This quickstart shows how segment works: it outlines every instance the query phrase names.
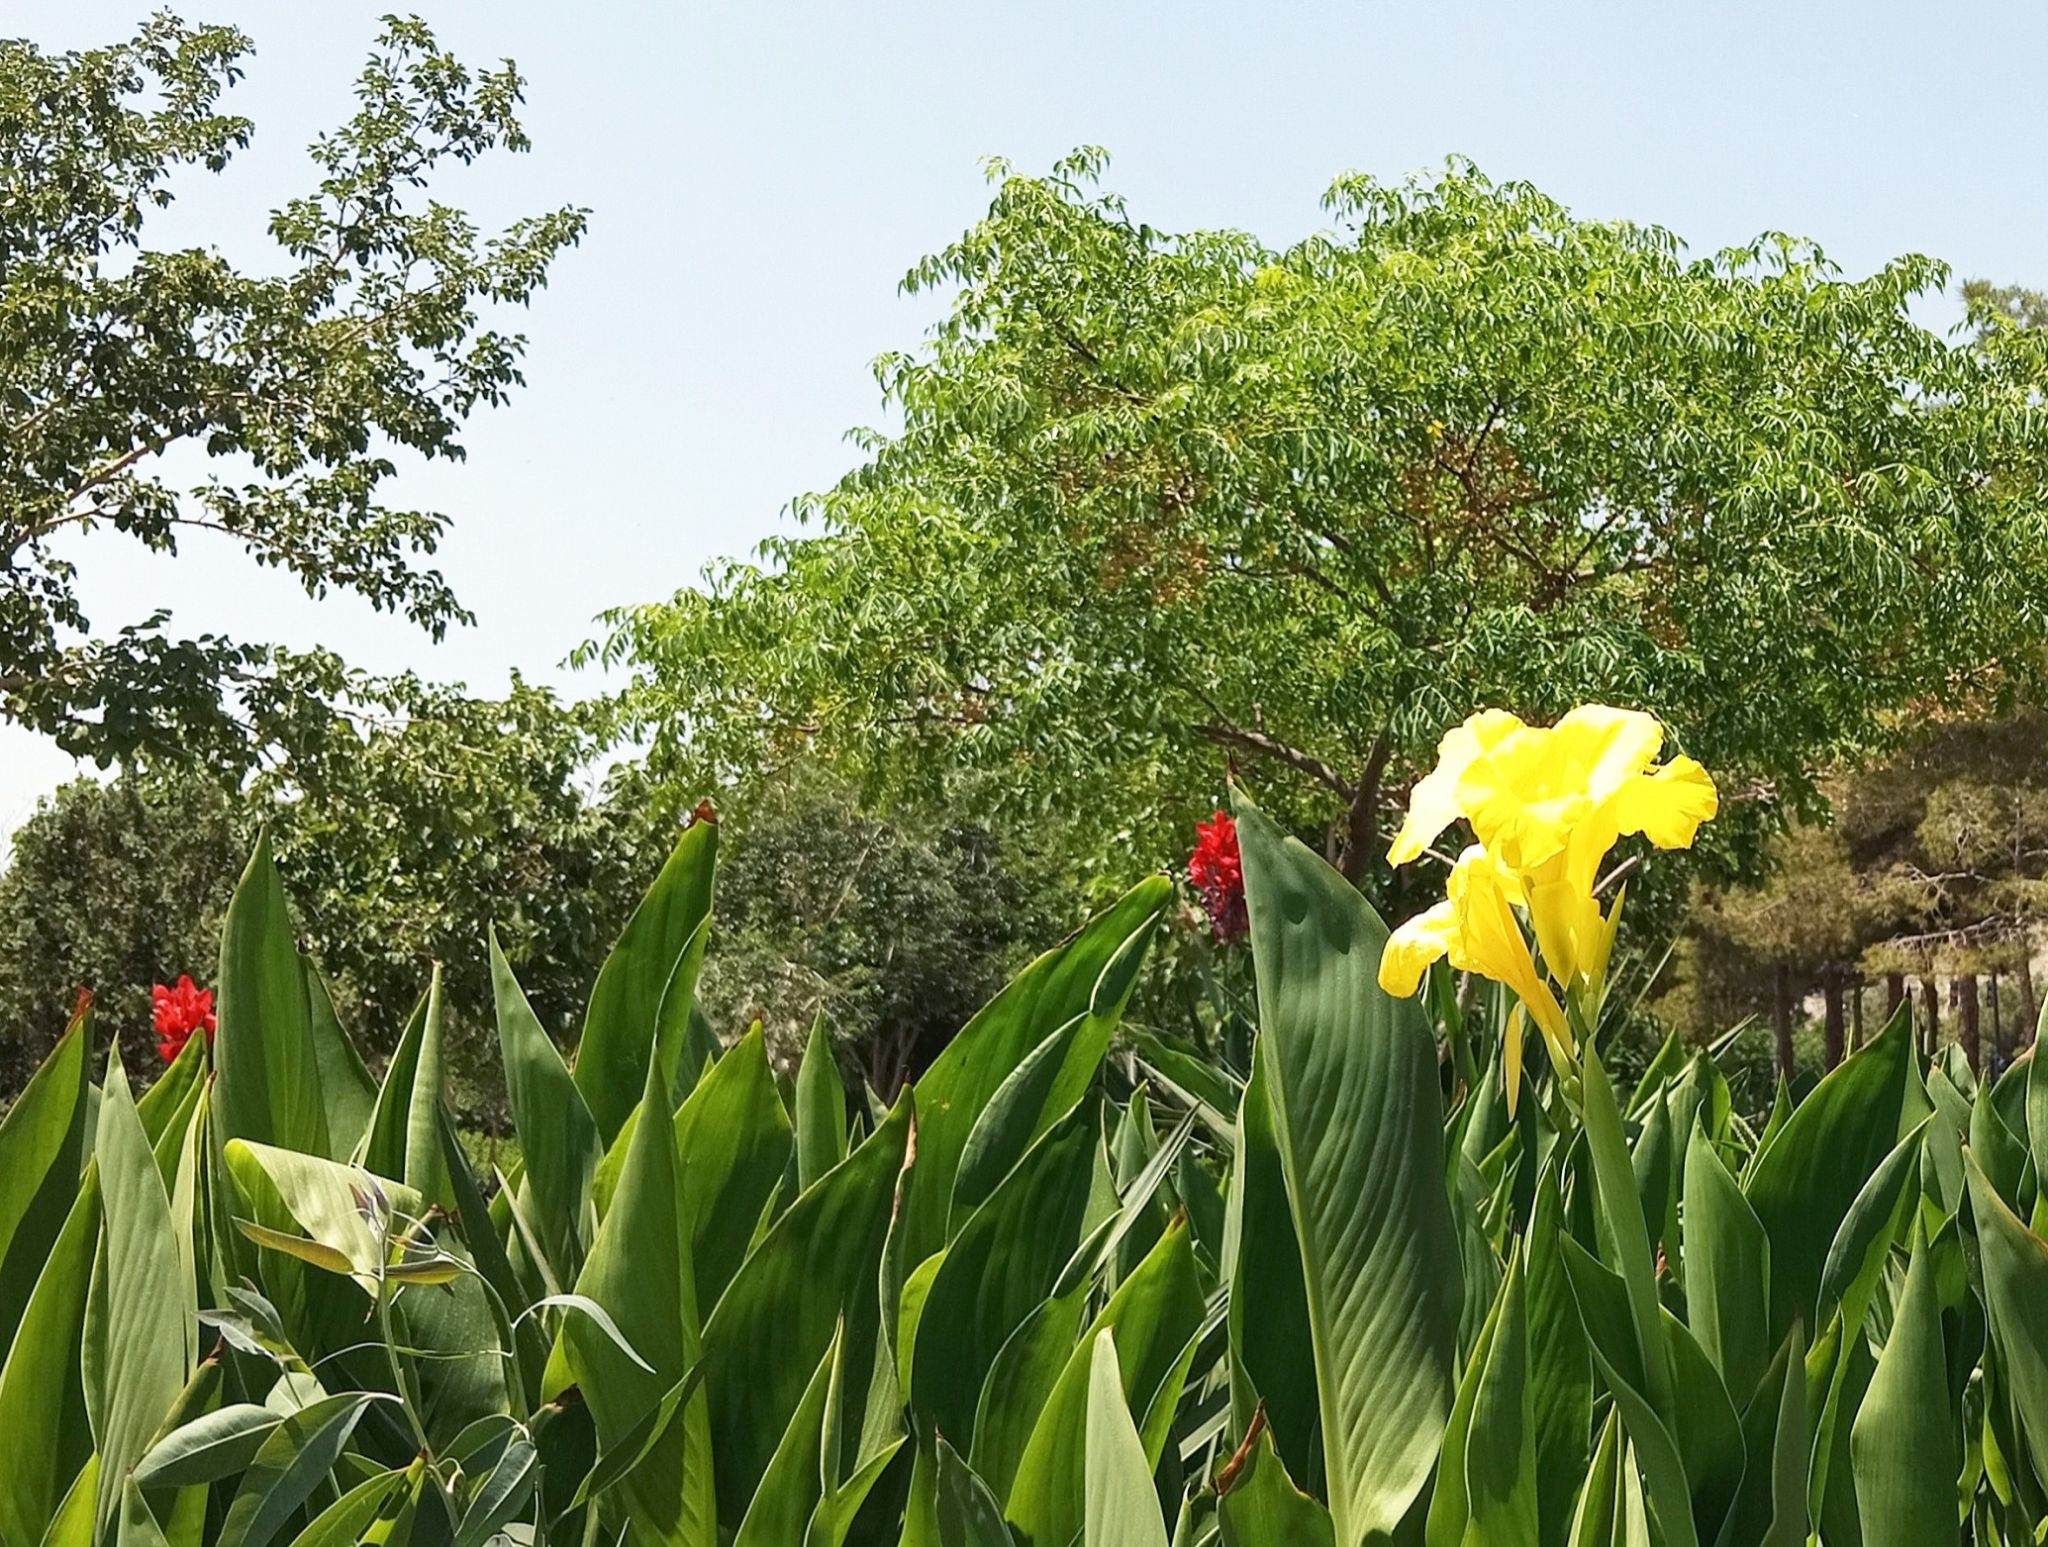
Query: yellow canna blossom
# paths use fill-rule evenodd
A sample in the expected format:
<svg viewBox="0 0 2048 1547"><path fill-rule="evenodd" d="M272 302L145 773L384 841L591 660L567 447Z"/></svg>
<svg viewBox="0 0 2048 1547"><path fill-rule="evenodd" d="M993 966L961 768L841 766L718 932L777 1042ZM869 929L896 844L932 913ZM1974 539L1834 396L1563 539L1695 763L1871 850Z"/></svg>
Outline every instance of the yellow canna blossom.
<svg viewBox="0 0 2048 1547"><path fill-rule="evenodd" d="M1389 850L1390 863L1401 865L1419 857L1456 820L1468 821L1479 841L1465 850L1451 870L1446 900L1394 931L1383 953L1379 981L1391 994L1413 993L1428 965L1439 957L1510 987L1546 1038L1559 1069L1568 1069L1576 1049L1559 990L1592 1022L1603 988L1623 900L1603 912L1595 895L1600 868L1620 837L1639 833L1660 848L1686 848L1719 805L1715 786L1701 764L1684 756L1656 766L1665 733L1656 718L1638 711L1587 704L1550 727L1531 726L1503 710L1480 711L1444 736L1436 767L1414 787L1405 821ZM1522 1020L1518 1012L1509 1019L1503 1056L1511 1109L1521 1080ZM1540 971L1520 921L1524 914L1543 963Z"/></svg>
<svg viewBox="0 0 2048 1547"><path fill-rule="evenodd" d="M1690 847L1699 826L1717 812L1718 792L1703 766L1685 756L1653 768L1665 735L1656 718L1638 711L1588 704L1570 712L1553 727L1530 726L1502 710L1482 711L1443 737L1437 767L1415 786L1406 820L1388 852L1397 866L1418 857L1455 819L1468 820L1483 847L1521 880L1526 906L1547 966L1560 983L1592 982L1603 973L1614 929L1614 914L1602 915L1594 894L1602 861L1621 836L1640 833L1660 848Z"/></svg>
<svg viewBox="0 0 2048 1547"><path fill-rule="evenodd" d="M1474 972L1512 988L1560 1061L1572 1058L1575 1046L1564 1008L1539 972L1516 916L1515 906L1524 900L1519 879L1476 844L1465 850L1451 871L1445 900L1393 931L1384 949L1378 972L1380 987L1397 996L1413 995L1430 963L1445 957L1455 969ZM1511 1018L1507 1032L1509 1100L1513 1106L1521 1065L1521 1019Z"/></svg>

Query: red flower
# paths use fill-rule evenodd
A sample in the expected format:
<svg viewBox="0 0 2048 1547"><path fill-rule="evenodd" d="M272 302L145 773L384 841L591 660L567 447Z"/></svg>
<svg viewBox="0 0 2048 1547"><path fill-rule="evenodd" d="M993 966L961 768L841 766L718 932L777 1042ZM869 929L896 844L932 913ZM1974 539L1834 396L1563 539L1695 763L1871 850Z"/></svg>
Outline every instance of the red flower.
<svg viewBox="0 0 2048 1547"><path fill-rule="evenodd" d="M1196 822L1197 841L1188 861L1188 875L1211 922L1213 935L1221 943L1240 939L1248 930L1241 857L1234 819L1220 808L1208 822Z"/></svg>
<svg viewBox="0 0 2048 1547"><path fill-rule="evenodd" d="M153 987L153 1026L159 1037L158 1050L165 1063L173 1062L182 1052L194 1031L203 1031L211 1044L216 1027L212 990L197 987L189 975L181 975L174 987L158 984Z"/></svg>

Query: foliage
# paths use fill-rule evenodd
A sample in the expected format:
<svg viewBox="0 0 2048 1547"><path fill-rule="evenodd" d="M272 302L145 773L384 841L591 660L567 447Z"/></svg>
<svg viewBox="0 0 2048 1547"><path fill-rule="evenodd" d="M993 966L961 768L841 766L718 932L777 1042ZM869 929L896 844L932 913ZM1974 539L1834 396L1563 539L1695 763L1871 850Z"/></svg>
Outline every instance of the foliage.
<svg viewBox="0 0 2048 1547"><path fill-rule="evenodd" d="M140 775L105 784L82 778L59 787L13 833L7 866L0 874L0 1089L17 1093L61 1032L78 988L95 990L99 1025L114 1034L129 1068L146 1069L156 1060L150 986L188 971L203 979L217 956L221 908L246 853L247 828L240 807L211 780Z"/></svg>
<svg viewBox="0 0 2048 1547"><path fill-rule="evenodd" d="M823 770L810 766L762 791L740 811L725 842L724 900L699 996L716 1032L733 1041L757 1018L763 1022L772 1052L793 1066L814 1021L821 1018L845 1067L886 1098L930 1063L954 1032L999 989L1030 948L1060 931L1043 868L1046 858L980 824L906 807L884 815L863 808L854 792Z"/></svg>
<svg viewBox="0 0 2048 1547"><path fill-rule="evenodd" d="M252 44L234 28L189 26L164 12L122 44L51 55L24 41L0 41L0 556L0 712L101 763L147 748L206 758L235 769L307 715L306 696L345 692L348 677L326 654L297 655L222 636L173 637L168 609L109 633L91 626L77 584L81 538L111 531L166 554L191 532L224 535L260 564L285 569L313 596L348 590L434 633L468 618L440 574L421 562L436 549L446 518L386 504L382 490L400 455L459 459L464 420L519 386L522 339L489 325L488 309L530 302L558 254L581 237L584 213L565 208L486 233L428 192L442 169L528 145L515 113L523 85L513 65L474 73L442 49L418 19L389 18L358 83L356 116L309 147L318 186L272 212L275 261L245 272L216 249L163 250L146 245L150 216L169 205L185 168L221 173L254 132L250 121L222 110Z"/></svg>
<svg viewBox="0 0 2048 1547"><path fill-rule="evenodd" d="M138 1099L114 1057L94 1098L100 1039L82 1014L0 1130L0 1367L0 1537L60 1544L632 1540L678 1544L1219 1543L1909 1543L2031 1541L2048 1513L2040 1119L2030 1060L1994 1085L1920 1058L1900 1020L1758 1132L1735 1113L1713 1054L1667 1045L1629 1090L1616 1089L1594 1037L1569 1087L1535 1044L1514 1114L1497 1071L1502 996L1390 998L1374 980L1388 931L1353 887L1241 797L1235 811L1258 990L1252 1078L1138 1053L1146 1088L1115 1101L1099 1073L1170 890L1155 877L1021 973L887 1109L852 1102L813 1055L788 1100L758 1032L707 1060L680 1002L638 1024L640 1095L613 1136L499 962L496 1011L524 1161L485 1202L447 1115L442 996L430 994L379 1084L317 1007L268 847L260 845L227 910L216 1043L200 1038ZM615 984L687 982L701 937L717 832L692 828L599 975L584 1042L635 1047ZM1441 1060L1469 1038L1471 1082Z"/></svg>
<svg viewBox="0 0 2048 1547"><path fill-rule="evenodd" d="M621 611L595 654L633 669L621 712L679 788L766 777L812 746L894 788L943 788L960 767L997 772L991 791L1031 817L1085 788L1096 870L1122 871L1129 846L1164 860L1236 762L1269 804L1402 913L1413 899L1377 864L1383 813L1469 704L1549 718L1580 700L1658 704L1681 747L1721 771L1731 799L1715 841L1722 860L1752 864L1777 812L1817 808L1817 771L1890 735L1918 696L1992 703L2039 679L2042 616L2043 334L2011 326L1951 341L1912 320L1948 271L1914 256L1850 280L1810 243L1776 235L1698 259L1661 229L1579 219L1525 183L1494 184L1463 163L1399 187L1347 176L1328 195L1339 229L1278 250L1236 232L1162 233L1093 187L1102 157L1084 151L1038 178L1000 168L988 215L908 276L911 290L953 290L952 310L921 352L884 356L878 378L901 432L865 437L866 463L795 510L811 530L768 542L758 564L724 563L666 602Z"/></svg>
<svg viewBox="0 0 2048 1547"><path fill-rule="evenodd" d="M0 1054L22 1065L0 1088L15 1091L57 1035L79 985L99 993L99 1024L117 1033L131 1069L154 1063L149 985L189 972L202 978L219 951L220 901L262 823L300 880L302 945L319 965L342 1019L375 1058L393 1050L438 961L458 1103L466 1115L500 1125L504 1116L492 1025L491 975L478 947L490 928L523 974L534 1010L557 1037L570 1035L592 976L658 859L637 806L605 800L589 781L596 740L587 712L517 679L504 700L471 699L456 690L405 683L402 718L318 717L233 797L207 769L160 760L105 784L85 778L62 787L20 826L0 890Z"/></svg>

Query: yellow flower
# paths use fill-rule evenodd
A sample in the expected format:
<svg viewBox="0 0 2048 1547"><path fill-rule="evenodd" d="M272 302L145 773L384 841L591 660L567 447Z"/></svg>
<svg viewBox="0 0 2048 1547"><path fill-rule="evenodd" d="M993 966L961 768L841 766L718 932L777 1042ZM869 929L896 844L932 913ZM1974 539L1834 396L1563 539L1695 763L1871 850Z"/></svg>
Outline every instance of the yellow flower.
<svg viewBox="0 0 2048 1547"><path fill-rule="evenodd" d="M1524 899L1519 879L1477 844L1466 849L1452 869L1445 900L1393 931L1384 949L1377 976L1382 989L1401 998L1414 993L1430 963L1445 956L1455 969L1474 972L1512 988L1560 1061L1572 1058L1576 1046L1562 1005L1537 968L1514 910ZM1510 1106L1519 1082L1521 1022L1512 1018L1508 1029Z"/></svg>
<svg viewBox="0 0 2048 1547"><path fill-rule="evenodd" d="M1480 711L1444 736L1436 767L1414 786L1406 818L1389 851L1390 863L1401 865L1421 856L1456 820L1468 821L1479 841L1462 853L1450 873L1446 900L1394 931L1383 953L1378 980L1390 994L1413 994L1429 964L1439 958L1510 987L1520 1000L1507 1024L1502 1057L1511 1111L1520 1085L1524 1015L1537 1023L1561 1072L1570 1068L1576 1049L1559 988L1591 1025L1603 991L1623 899L1603 913L1595 892L1604 858L1622 836L1639 833L1661 848L1687 847L1717 808L1718 792L1703 766L1683 756L1656 767L1665 734L1655 717L1636 711L1587 704L1550 727L1530 726L1503 710ZM1523 914L1542 957L1541 971L1523 930Z"/></svg>
<svg viewBox="0 0 2048 1547"><path fill-rule="evenodd" d="M1654 717L1638 711L1588 704L1572 711L1551 728L1530 726L1500 710L1482 711L1443 737L1437 767L1414 787L1406 820L1388 854L1397 866L1419 856L1455 819L1466 818L1485 849L1518 877L1545 962L1558 981L1592 980L1604 968L1614 920L1602 915L1593 893L1603 859L1622 835L1640 833L1661 848L1689 847L1701 823L1715 815L1719 798L1711 779L1697 761L1683 756L1654 768L1665 734Z"/></svg>

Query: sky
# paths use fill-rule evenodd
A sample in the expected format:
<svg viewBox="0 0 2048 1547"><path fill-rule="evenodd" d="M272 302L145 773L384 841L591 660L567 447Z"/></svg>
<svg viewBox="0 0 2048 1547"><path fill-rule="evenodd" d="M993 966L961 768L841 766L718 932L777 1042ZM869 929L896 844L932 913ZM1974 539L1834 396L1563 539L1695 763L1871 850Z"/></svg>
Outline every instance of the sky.
<svg viewBox="0 0 2048 1547"><path fill-rule="evenodd" d="M475 64L512 56L527 76L531 153L460 171L434 190L487 224L570 202L591 209L590 232L526 316L528 387L469 427L465 463L404 467L393 496L453 518L438 561L479 621L440 643L350 597L311 602L288 579L208 542L162 560L103 533L75 545L92 620L108 630L169 604L180 629L334 647L369 670L411 669L495 693L514 670L583 695L605 684L564 664L605 608L669 596L716 556L745 553L776 528L792 495L827 485L856 461L846 431L886 423L868 362L918 342L942 301L898 294L902 273L968 226L987 205L984 156L1039 171L1077 144L1105 145L1134 217L1166 229L1243 227L1277 246L1324 227L1319 196L1346 169L1396 177L1466 154L1496 179L1526 178L1583 215L1660 223L1703 252L1776 228L1813 237L1852 274L1909 250L1945 257L1964 275L2048 284L2048 213L2035 188L2048 137L2037 90L2048 8L2037 4L1461 4L990 3L986 0L631 5L612 0L417 0L442 42ZM190 177L151 245L213 245L252 267L268 262L267 211L313 183L304 144L348 115L352 80L391 0L177 0L186 18L238 24L258 49L230 103L257 123L256 142L221 178ZM62 50L125 37L150 0L0 0L0 33ZM0 832L75 769L50 743L0 726Z"/></svg>

